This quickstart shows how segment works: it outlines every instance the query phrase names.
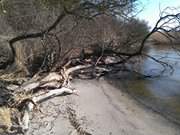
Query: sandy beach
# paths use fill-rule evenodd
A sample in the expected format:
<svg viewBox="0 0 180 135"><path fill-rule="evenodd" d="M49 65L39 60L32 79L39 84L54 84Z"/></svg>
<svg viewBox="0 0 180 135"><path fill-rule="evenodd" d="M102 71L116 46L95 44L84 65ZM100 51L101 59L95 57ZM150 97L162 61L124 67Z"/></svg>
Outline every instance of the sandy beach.
<svg viewBox="0 0 180 135"><path fill-rule="evenodd" d="M164 118L158 114L149 110L138 103L128 95L110 84L103 78L99 80L75 80L71 83L73 87L78 90L78 95L72 95L57 97L53 99L49 100L45 102L41 105L41 112L37 112L35 116L32 116L31 131L30 129L29 134L34 135L98 135L180 135L180 128Z"/></svg>

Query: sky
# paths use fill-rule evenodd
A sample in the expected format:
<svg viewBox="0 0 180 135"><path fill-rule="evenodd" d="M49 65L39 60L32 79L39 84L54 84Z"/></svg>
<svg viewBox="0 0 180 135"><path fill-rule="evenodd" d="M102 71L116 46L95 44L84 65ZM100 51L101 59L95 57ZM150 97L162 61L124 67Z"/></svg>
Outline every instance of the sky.
<svg viewBox="0 0 180 135"><path fill-rule="evenodd" d="M179 7L180 9L180 0L140 0L140 4L139 2L140 7L144 7L142 11L142 12L139 13L137 17L140 19L142 19L148 22L148 25L152 28L155 24L159 18L160 9L162 10L167 7L174 7L178 8Z"/></svg>

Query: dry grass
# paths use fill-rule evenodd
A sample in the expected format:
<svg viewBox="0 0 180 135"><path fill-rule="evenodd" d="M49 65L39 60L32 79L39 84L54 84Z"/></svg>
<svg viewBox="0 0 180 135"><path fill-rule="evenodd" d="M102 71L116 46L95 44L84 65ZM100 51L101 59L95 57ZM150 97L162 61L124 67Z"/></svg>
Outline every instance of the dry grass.
<svg viewBox="0 0 180 135"><path fill-rule="evenodd" d="M5 132L11 131L10 130L10 129L12 125L11 116L10 109L6 107L0 107L0 133Z"/></svg>
<svg viewBox="0 0 180 135"><path fill-rule="evenodd" d="M17 71L14 71L16 72L6 73L1 73L0 77L0 81L1 80L6 83L11 84L20 85L24 82L27 81L27 78L22 77L24 76L22 72L20 71L21 72Z"/></svg>

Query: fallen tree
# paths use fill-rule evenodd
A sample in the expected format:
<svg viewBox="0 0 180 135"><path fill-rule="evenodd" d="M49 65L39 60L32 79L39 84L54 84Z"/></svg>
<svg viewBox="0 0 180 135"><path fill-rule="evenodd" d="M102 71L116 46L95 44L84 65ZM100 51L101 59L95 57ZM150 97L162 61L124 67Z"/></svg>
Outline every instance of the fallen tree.
<svg viewBox="0 0 180 135"><path fill-rule="evenodd" d="M15 125L12 125L12 123L8 125L1 125L3 126L5 131L10 133L15 132L20 132L24 133L29 129L30 117L30 113L32 113L34 108L36 108L38 104L50 98L66 94L78 94L76 90L71 87L70 82L72 75L79 74L77 75L83 74L87 75L87 72L92 73L94 73L90 75L93 77L98 77L113 70L109 67L107 67L109 63L109 66L113 64L118 63L117 60L117 56L114 62L113 60L110 61L108 56L102 56L97 59L97 60L93 62L93 59L85 59L83 63L84 64L78 64L74 65L75 60L71 61L69 61L64 65L60 71L56 72L51 72L44 74L46 75L41 75L37 74L29 80L20 85L8 85L6 89L10 93L9 97L7 101L2 101L5 103L0 103L7 108L9 108L17 113L17 115L10 116L12 117L16 117L17 120ZM79 62L79 59L76 59L77 62ZM119 63L121 61L120 57L119 59ZM102 64L102 63L106 63L107 64ZM2 114L0 115L4 115L6 114ZM96 64L91 64L94 63Z"/></svg>

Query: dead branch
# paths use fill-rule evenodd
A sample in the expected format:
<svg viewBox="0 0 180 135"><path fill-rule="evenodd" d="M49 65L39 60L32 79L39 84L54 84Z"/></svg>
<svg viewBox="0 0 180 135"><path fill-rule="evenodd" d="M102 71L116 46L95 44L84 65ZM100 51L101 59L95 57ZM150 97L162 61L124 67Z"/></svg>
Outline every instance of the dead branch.
<svg viewBox="0 0 180 135"><path fill-rule="evenodd" d="M51 98L61 95L65 93L68 94L72 94L76 92L77 91L72 90L68 88L63 87L59 89L47 90L49 91L43 94L32 98L32 101L35 103L39 103L50 98ZM30 114L32 111L34 107L34 104L32 102L28 102L26 105L24 110L23 113L22 119L20 121L20 125L22 129L23 132L26 132L29 128L30 118Z"/></svg>

